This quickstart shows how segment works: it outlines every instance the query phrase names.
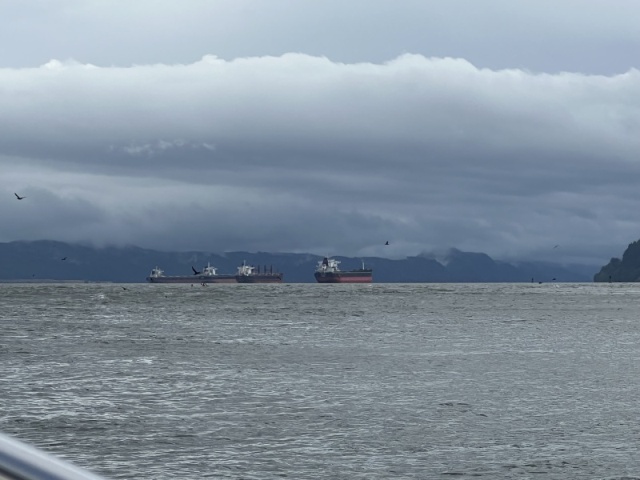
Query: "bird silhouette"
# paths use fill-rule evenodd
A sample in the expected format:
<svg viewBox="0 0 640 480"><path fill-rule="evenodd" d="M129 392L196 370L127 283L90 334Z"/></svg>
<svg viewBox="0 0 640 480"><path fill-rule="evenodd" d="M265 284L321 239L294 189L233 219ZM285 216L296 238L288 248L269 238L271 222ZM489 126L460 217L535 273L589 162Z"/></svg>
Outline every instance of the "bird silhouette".
<svg viewBox="0 0 640 480"><path fill-rule="evenodd" d="M201 273L201 272L196 270L192 265L192 269L194 273L194 275L202 274Z"/></svg>
<svg viewBox="0 0 640 480"><path fill-rule="evenodd" d="M64 261L68 258L66 256L60 259L62 260L63 261Z"/></svg>
<svg viewBox="0 0 640 480"><path fill-rule="evenodd" d="M21 200L27 197L23 196L20 196L16 193L14 193L14 194L18 200Z"/></svg>
<svg viewBox="0 0 640 480"><path fill-rule="evenodd" d="M387 241L386 240L385 245L389 245L389 242Z"/></svg>

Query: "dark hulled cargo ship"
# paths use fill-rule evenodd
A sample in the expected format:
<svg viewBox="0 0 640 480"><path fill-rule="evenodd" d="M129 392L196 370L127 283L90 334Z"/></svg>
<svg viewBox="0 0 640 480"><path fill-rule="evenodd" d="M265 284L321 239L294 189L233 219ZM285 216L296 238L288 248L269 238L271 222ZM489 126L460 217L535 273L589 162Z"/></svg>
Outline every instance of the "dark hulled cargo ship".
<svg viewBox="0 0 640 480"><path fill-rule="evenodd" d="M320 283L372 283L373 279L372 274L372 269L368 269L364 268L364 263L362 269L343 271L339 269L340 261L326 257L318 263L314 276L317 282Z"/></svg>
<svg viewBox="0 0 640 480"><path fill-rule="evenodd" d="M235 278L238 283L283 283L283 274L278 272L274 272L272 267L267 271L266 265L261 273L260 267L249 266L243 261L243 265L239 266Z"/></svg>
<svg viewBox="0 0 640 480"><path fill-rule="evenodd" d="M146 278L147 282L154 283L172 284L185 283L237 283L235 274L218 274L216 268L209 264L200 272L197 271L192 267L194 273L191 275L165 275L163 270L156 266Z"/></svg>

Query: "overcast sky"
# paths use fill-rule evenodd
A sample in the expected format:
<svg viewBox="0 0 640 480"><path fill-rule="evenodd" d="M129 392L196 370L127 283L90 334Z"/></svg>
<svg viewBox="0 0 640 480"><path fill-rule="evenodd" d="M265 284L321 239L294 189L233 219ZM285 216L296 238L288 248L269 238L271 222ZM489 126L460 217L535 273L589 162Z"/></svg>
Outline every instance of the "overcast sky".
<svg viewBox="0 0 640 480"><path fill-rule="evenodd" d="M500 259L534 259L602 265L640 237L640 28L640 2L633 0L444 0L324 0L216 1L3 0L0 4L0 163L3 171L0 193L0 241L48 239L82 243L128 245L167 250L304 252L341 255L399 257L454 248L483 252Z"/></svg>

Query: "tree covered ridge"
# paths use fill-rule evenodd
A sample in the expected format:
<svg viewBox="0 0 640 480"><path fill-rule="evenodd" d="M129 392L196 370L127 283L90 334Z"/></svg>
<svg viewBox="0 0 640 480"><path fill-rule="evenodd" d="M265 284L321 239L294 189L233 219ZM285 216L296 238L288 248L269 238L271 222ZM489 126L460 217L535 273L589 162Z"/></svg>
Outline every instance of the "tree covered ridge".
<svg viewBox="0 0 640 480"><path fill-rule="evenodd" d="M601 269L594 277L595 282L640 282L640 239L631 243L627 248L623 254L622 259L616 258L611 258L610 262Z"/></svg>

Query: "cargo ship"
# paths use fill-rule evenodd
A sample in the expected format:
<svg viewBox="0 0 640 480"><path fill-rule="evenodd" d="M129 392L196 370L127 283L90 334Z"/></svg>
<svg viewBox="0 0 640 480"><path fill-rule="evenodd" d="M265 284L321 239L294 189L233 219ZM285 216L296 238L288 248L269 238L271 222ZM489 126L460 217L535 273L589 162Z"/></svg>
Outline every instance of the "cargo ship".
<svg viewBox="0 0 640 480"><path fill-rule="evenodd" d="M215 283L236 283L236 275L232 274L218 274L216 268L209 264L200 272L193 267L192 266L193 274L191 275L177 275L173 276L165 275L163 270L156 266L146 278L147 282L154 283L198 283L202 284Z"/></svg>
<svg viewBox="0 0 640 480"><path fill-rule="evenodd" d="M317 282L320 283L372 283L373 279L372 273L372 269L368 269L364 268L364 263L361 269L342 271L339 268L340 261L326 257L321 261L319 261L314 275Z"/></svg>
<svg viewBox="0 0 640 480"><path fill-rule="evenodd" d="M246 262L242 262L244 263L238 267L235 278L238 283L282 283L283 279L283 274L278 272L274 272L272 267L267 271L266 265L261 273L259 266L257 267L246 265Z"/></svg>

